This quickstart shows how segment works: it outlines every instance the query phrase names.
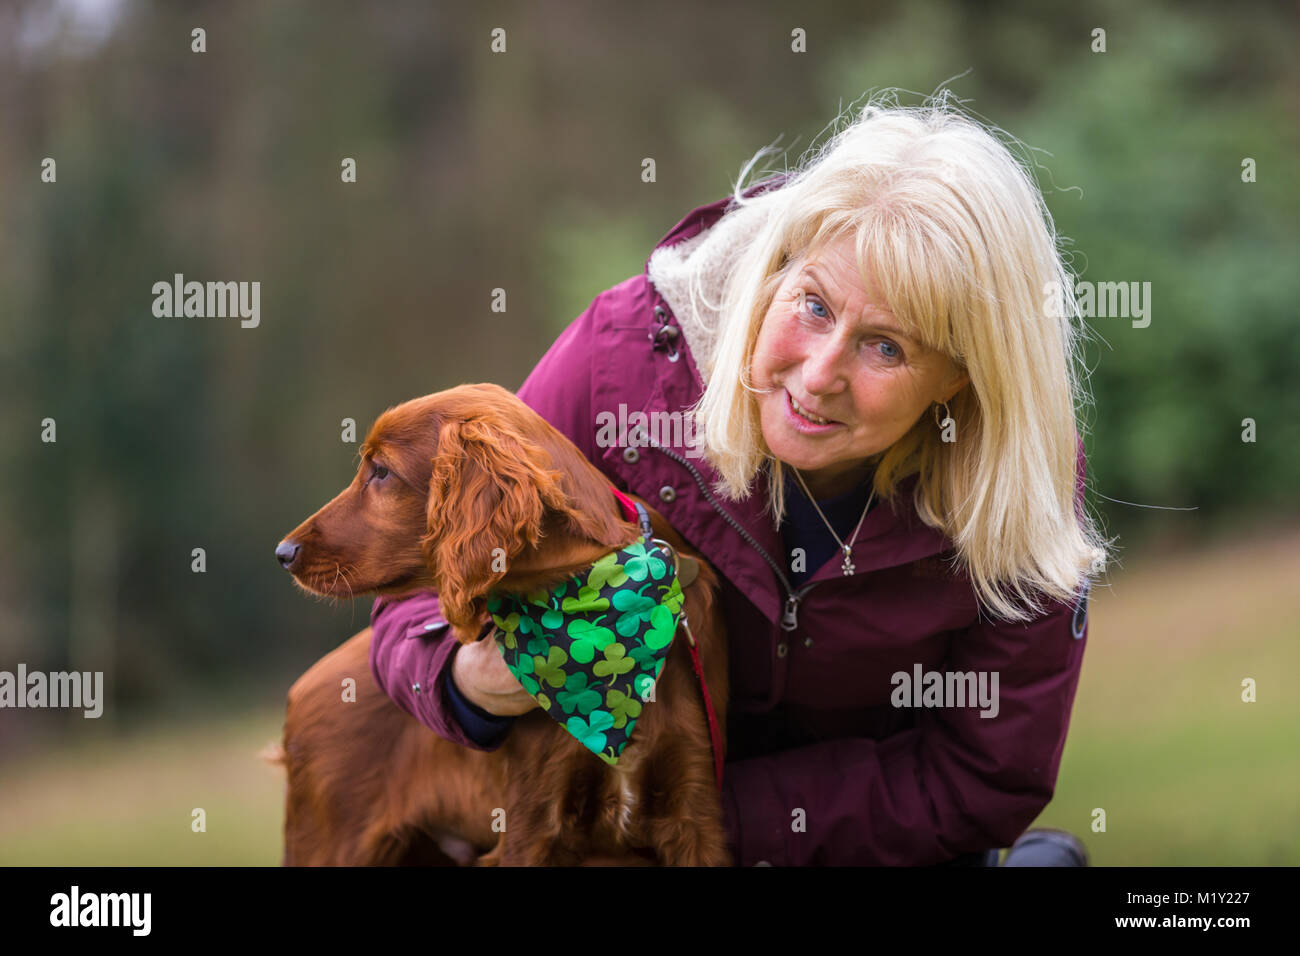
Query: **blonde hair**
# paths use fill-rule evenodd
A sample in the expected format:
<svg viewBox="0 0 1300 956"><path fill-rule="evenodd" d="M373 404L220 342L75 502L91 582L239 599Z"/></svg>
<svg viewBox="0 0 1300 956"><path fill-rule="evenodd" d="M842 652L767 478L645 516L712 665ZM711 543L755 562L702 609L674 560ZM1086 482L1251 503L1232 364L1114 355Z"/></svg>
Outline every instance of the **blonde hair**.
<svg viewBox="0 0 1300 956"><path fill-rule="evenodd" d="M765 210L756 238L738 256L725 286L718 314L719 340L703 396L693 410L706 455L720 476L717 491L733 500L747 496L761 470L770 478L768 506L778 523L783 509L784 477L762 436L750 365L762 321L791 263L841 236L855 235L860 265L908 336L949 356L970 382L948 402L958 440L945 443L929 411L877 459L873 487L892 507L900 480L916 472L914 504L923 522L949 537L983 607L996 617L1023 622L1045 611L1044 599L1071 602L1089 577L1104 568L1108 546L1084 508L1076 507L1077 412L1091 401L1076 369L1082 332L1072 278L1061 254L1050 215L1031 176L1002 142L978 122L949 106L946 93L917 108L898 107L889 91L877 95L778 187L745 199L742 184L765 149L747 163L733 192L734 207Z"/></svg>

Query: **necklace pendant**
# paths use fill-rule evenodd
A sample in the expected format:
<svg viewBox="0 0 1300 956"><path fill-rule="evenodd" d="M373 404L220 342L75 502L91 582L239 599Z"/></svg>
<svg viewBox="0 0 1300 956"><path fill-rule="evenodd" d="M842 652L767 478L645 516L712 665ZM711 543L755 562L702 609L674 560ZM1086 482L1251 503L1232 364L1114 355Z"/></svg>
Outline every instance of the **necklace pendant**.
<svg viewBox="0 0 1300 956"><path fill-rule="evenodd" d="M853 574L855 570L855 566L850 559L850 549L845 548L842 569L844 575L849 576Z"/></svg>

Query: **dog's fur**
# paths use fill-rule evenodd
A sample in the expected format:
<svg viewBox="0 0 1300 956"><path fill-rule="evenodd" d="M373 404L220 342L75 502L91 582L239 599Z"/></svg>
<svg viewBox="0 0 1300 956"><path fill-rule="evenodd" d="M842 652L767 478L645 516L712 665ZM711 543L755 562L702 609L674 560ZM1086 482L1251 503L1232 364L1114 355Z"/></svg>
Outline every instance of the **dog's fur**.
<svg viewBox="0 0 1300 956"><path fill-rule="evenodd" d="M601 864L728 865L730 861L715 781L708 721L684 636L676 638L655 689L616 768L607 766L539 708L518 718L500 748L488 753L447 742L403 712L374 684L369 667L369 627L326 656L293 685L289 693L281 760L288 772L284 864L427 864L532 865ZM453 388L390 408L376 421L362 446L359 470L349 487L284 538L299 549L288 567L300 587L319 595L399 594L435 588L455 640L470 644L486 624L485 600L490 591L522 593L554 584L640 537L638 527L626 521L605 477L563 436L511 393L492 384ZM727 652L712 569L701 560L700 576L685 589L685 606L725 741ZM652 508L655 533L686 555L698 557ZM343 679L356 680L356 703L342 701ZM504 549L507 571L493 571L495 548Z"/></svg>

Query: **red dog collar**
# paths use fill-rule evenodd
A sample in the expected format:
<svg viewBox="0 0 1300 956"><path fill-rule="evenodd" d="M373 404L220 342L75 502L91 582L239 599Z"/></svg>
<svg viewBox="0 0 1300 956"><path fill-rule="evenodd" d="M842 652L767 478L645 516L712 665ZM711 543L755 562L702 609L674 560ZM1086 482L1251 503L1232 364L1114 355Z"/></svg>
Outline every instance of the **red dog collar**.
<svg viewBox="0 0 1300 956"><path fill-rule="evenodd" d="M705 679L697 645L689 626L687 615L683 612L679 625L686 637L691 656L693 669L699 682L706 709L714 758L716 787L721 791L723 786L723 747L719 725ZM643 507L611 485L610 489L620 504L627 520L631 522L641 522L644 529L648 526L648 516ZM661 542L672 551L666 542Z"/></svg>

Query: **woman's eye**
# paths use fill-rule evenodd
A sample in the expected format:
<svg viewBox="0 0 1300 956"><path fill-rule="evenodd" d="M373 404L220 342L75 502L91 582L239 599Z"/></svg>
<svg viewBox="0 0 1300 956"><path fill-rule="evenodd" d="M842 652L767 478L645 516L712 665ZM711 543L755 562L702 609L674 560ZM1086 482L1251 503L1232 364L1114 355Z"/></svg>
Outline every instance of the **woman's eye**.
<svg viewBox="0 0 1300 956"><path fill-rule="evenodd" d="M882 355L888 359L896 359L902 357L902 352L894 343L887 341L883 341L879 344L882 351Z"/></svg>
<svg viewBox="0 0 1300 956"><path fill-rule="evenodd" d="M823 319L828 317L829 313L824 304L814 297L808 295L805 291L800 290L795 293L801 311L806 311L815 318Z"/></svg>

